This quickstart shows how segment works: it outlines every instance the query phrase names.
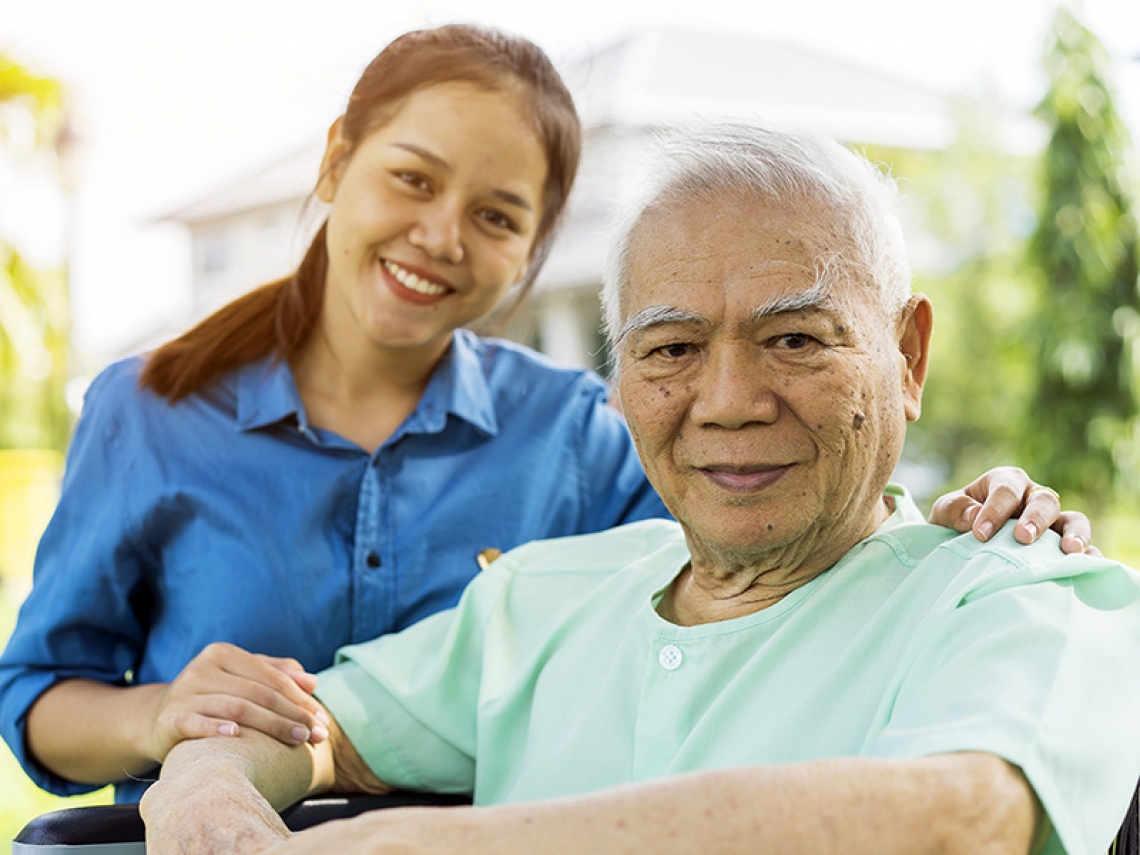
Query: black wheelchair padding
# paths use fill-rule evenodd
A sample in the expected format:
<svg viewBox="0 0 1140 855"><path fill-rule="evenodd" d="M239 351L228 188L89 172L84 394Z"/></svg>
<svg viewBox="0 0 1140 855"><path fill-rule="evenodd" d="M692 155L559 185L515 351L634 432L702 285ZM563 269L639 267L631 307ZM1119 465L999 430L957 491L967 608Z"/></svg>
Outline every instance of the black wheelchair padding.
<svg viewBox="0 0 1140 855"><path fill-rule="evenodd" d="M1110 851L1109 855L1140 855L1140 784L1134 793L1128 812Z"/></svg>
<svg viewBox="0 0 1140 855"><path fill-rule="evenodd" d="M35 818L24 827L13 842L25 846L85 846L140 842L145 839L145 829L136 804L112 805L72 808L48 813ZM296 831L331 820L349 818L372 810L412 806L444 807L470 804L470 798L466 796L395 791L386 795L315 798L298 803L282 812L282 817L291 830Z"/></svg>

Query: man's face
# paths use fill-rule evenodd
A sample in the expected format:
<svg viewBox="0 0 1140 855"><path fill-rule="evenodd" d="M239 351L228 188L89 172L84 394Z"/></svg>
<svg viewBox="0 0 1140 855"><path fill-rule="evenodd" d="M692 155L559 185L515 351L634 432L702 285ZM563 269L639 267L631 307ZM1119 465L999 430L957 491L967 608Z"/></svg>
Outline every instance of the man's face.
<svg viewBox="0 0 1140 855"><path fill-rule="evenodd" d="M630 278L620 311L628 333L618 344L620 397L648 477L687 532L695 560L706 550L721 559L749 561L760 555L789 564L833 562L886 517L880 495L901 452L906 421L918 416L930 322L929 302L914 298L898 320L885 314L874 283L852 281L838 268L818 287L821 263L846 247L831 215L818 203L737 202L691 202L648 214L633 236Z"/></svg>

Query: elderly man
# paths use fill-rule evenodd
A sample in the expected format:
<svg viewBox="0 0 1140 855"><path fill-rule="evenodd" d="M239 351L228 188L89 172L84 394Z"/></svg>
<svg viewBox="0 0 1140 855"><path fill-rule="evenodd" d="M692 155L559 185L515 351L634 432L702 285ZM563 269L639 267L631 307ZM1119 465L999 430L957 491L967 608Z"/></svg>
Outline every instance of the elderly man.
<svg viewBox="0 0 1140 855"><path fill-rule="evenodd" d="M620 231L604 297L623 406L649 477L679 522L652 521L596 535L530 544L502 557L472 584L459 606L396 635L343 651L340 664L321 675L318 694L332 716L328 741L292 749L256 734L181 744L142 803L152 854L177 851L565 853L895 852L1103 852L1127 806L1140 765L1140 579L1126 567L1086 554L1062 557L1051 534L1039 545L1014 548L1010 525L987 544L925 523L904 491L887 485L902 448L906 422L918 418L932 324L930 301L912 293L889 183L862 159L818 135L722 127L677 136ZM474 793L476 808L384 811L289 837L273 809L320 790L375 791L391 787Z"/></svg>

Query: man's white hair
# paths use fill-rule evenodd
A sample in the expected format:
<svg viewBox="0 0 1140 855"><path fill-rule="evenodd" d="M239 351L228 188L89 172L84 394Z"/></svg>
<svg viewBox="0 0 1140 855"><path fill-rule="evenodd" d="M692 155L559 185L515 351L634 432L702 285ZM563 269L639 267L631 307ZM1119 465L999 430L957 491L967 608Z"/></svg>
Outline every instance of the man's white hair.
<svg viewBox="0 0 1140 855"><path fill-rule="evenodd" d="M756 124L715 123L671 129L657 136L649 163L649 171L636 196L619 211L603 276L602 304L605 329L610 344L616 346L622 329L621 296L628 283L633 239L641 222L650 213L666 211L702 200L732 204L750 200L807 200L832 211L846 241L819 262L819 278L831 281L842 275L876 283L888 317L894 317L911 296L910 271L901 224L897 212L897 188L894 181L871 163L824 134L804 129L779 129Z"/></svg>

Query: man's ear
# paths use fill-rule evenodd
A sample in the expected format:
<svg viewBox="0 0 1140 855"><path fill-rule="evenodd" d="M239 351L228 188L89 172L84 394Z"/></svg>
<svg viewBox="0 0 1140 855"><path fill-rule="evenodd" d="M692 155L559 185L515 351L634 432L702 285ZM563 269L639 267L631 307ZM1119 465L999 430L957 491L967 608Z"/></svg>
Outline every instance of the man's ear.
<svg viewBox="0 0 1140 855"><path fill-rule="evenodd" d="M921 412L921 396L927 373L930 343L933 326L933 308L929 298L922 294L915 294L908 302L899 317L899 348L904 362L902 378L905 411L908 421L917 421Z"/></svg>
<svg viewBox="0 0 1140 855"><path fill-rule="evenodd" d="M321 166L315 195L323 202L331 203L335 195L336 191L349 149L349 144L342 138L341 129L343 115L332 123L328 131L326 147Z"/></svg>

